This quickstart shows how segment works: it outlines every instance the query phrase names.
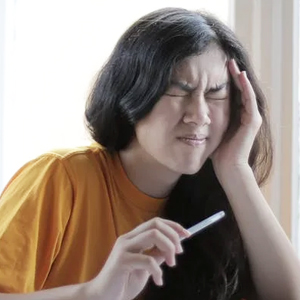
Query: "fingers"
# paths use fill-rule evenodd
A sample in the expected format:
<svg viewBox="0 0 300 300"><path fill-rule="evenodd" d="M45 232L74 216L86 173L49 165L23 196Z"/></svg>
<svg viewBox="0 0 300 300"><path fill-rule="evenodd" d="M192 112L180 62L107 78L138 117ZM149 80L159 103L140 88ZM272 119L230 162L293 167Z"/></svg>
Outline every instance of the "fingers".
<svg viewBox="0 0 300 300"><path fill-rule="evenodd" d="M245 71L243 71L240 76L240 80L243 90L242 97L244 98L243 103L244 101L244 107L245 113L241 120L243 124L252 124L252 128L256 133L262 122L262 118L259 112L257 103L255 93L249 80Z"/></svg>
<svg viewBox="0 0 300 300"><path fill-rule="evenodd" d="M231 59L228 64L228 67L233 79L235 84L239 89L242 93L243 102L245 105L245 100L249 100L254 99L256 98L255 93L245 71L240 71L238 66L235 60Z"/></svg>
<svg viewBox="0 0 300 300"><path fill-rule="evenodd" d="M180 238L187 237L191 234L179 224L175 222L157 217L146 222L137 227L133 230L130 232L124 235L125 238L130 239L148 230L155 229L156 229L165 235L171 242L175 244L176 249L176 253L181 253L182 251L181 242Z"/></svg>
<svg viewBox="0 0 300 300"><path fill-rule="evenodd" d="M243 94L243 98L244 96L247 101L246 102L250 107L248 108L252 108L251 110L253 111L257 109L257 103L255 94L251 84L249 80L245 71L242 71L240 75L240 82L242 86Z"/></svg>
<svg viewBox="0 0 300 300"><path fill-rule="evenodd" d="M153 280L157 285L161 286L163 283L162 276L163 274L158 262L157 261L154 257L147 255L136 253L127 253L124 258L124 262L126 266L130 266L130 271L141 270L146 271L152 276Z"/></svg>
<svg viewBox="0 0 300 300"><path fill-rule="evenodd" d="M181 244L181 238L189 236L191 234L177 223L169 220L162 219L157 217L146 222L140 225L128 233L118 238L116 245L121 252L141 253L145 253L152 257L157 256L161 256L165 258L160 262L161 264L164 260L168 266L175 266L176 262L175 255L183 252Z"/></svg>
<svg viewBox="0 0 300 300"><path fill-rule="evenodd" d="M233 79L235 84L239 89L241 92L242 90L242 85L241 85L239 77L241 73L237 64L235 60L234 59L230 59L228 63L228 67L231 75Z"/></svg>
<svg viewBox="0 0 300 300"><path fill-rule="evenodd" d="M132 235L140 234L138 233L145 231L146 229L153 228L153 226L158 228L164 226L163 224L167 225L167 226L172 228L175 231L181 236L186 236L190 233L188 231L179 224L173 221L164 219L162 218L156 217L144 223L143 223L125 235L128 235L129 239Z"/></svg>
<svg viewBox="0 0 300 300"><path fill-rule="evenodd" d="M162 273L160 265L164 262L171 267L176 265L175 255L183 251L181 244L181 237L187 237L191 234L181 226L175 222L159 218L155 218L140 225L133 230L119 237L116 242L108 261L114 261L111 265L123 270L127 274L135 274L135 279L139 273L150 274L157 285L162 285ZM144 278L148 278L147 274Z"/></svg>
<svg viewBox="0 0 300 300"><path fill-rule="evenodd" d="M262 124L261 123L261 117L259 113L255 93L251 84L247 76L246 71L240 71L236 62L233 58L228 63L228 67L234 81L236 85L241 92L244 109L247 115L242 116L242 120L246 123L250 123L254 122L258 125Z"/></svg>
<svg viewBox="0 0 300 300"><path fill-rule="evenodd" d="M175 243L167 237L167 236L157 229L150 229L132 238L127 244L126 251L139 252L141 248L144 250L153 247L157 248L162 254L165 258L167 265L171 266L175 266L176 263L175 258L175 254L183 251L181 247L180 242L179 243L181 249L178 251L176 247L178 243Z"/></svg>

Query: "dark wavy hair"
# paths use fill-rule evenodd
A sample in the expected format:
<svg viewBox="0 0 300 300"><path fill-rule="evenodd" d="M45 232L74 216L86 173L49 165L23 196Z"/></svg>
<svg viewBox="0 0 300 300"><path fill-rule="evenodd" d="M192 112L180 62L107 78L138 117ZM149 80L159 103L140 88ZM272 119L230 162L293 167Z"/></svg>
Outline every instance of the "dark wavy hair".
<svg viewBox="0 0 300 300"><path fill-rule="evenodd" d="M255 92L259 111L263 120L250 154L249 163L253 170L259 186L268 178L272 162L272 145L265 98L257 81L245 50L232 31L218 19L207 13L186 10L179 8L165 8L153 12L139 19L123 34L97 78L88 99L85 113L87 125L94 139L112 153L126 148L135 136L135 125L149 113L168 87L173 70L180 61L187 57L204 53L212 43L218 45L229 58L234 58L241 70L245 70ZM223 221L184 243L185 253L178 257L177 268L164 267L164 287L156 287L151 280L143 293L145 299L181 299L189 300L202 299L217 300L250 298L255 289L253 283L246 253L237 223L227 198L215 175L211 161L208 159L196 175L182 175L170 195L163 212L162 216L176 221L187 227L220 210L226 210L227 218ZM231 116L226 138L230 138L240 125L241 106L241 95L231 79Z"/></svg>

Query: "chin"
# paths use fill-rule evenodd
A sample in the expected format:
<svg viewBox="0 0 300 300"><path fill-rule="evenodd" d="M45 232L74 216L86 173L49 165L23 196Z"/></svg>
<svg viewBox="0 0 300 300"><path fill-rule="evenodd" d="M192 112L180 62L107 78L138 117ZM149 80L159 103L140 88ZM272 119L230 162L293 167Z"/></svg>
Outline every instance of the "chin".
<svg viewBox="0 0 300 300"><path fill-rule="evenodd" d="M204 164L207 160L209 156L209 154L206 150L205 152L207 153L198 153L193 155L181 157L177 160L180 163L176 166L181 170L181 174L192 175L198 172L202 168Z"/></svg>
<svg viewBox="0 0 300 300"><path fill-rule="evenodd" d="M200 168L196 170L188 170L184 172L182 172L182 175L193 175L197 173L200 169Z"/></svg>
<svg viewBox="0 0 300 300"><path fill-rule="evenodd" d="M193 175L199 172L199 171L202 167L206 161L208 159L206 158L202 158L199 162L199 160L187 163L182 163L180 167L180 173L182 174L189 175Z"/></svg>
<svg viewBox="0 0 300 300"><path fill-rule="evenodd" d="M188 167L182 168L180 173L184 175L193 175L197 173L201 168L203 164L202 162L202 164L197 166L196 168L195 165Z"/></svg>
<svg viewBox="0 0 300 300"><path fill-rule="evenodd" d="M167 165L169 169L178 174L185 175L193 175L199 172L199 171L202 167L208 158L208 156L204 155L203 156L193 157L192 159L190 158L186 158L186 157L182 159L182 157L174 159L172 159L172 163L170 164L165 164L166 167Z"/></svg>

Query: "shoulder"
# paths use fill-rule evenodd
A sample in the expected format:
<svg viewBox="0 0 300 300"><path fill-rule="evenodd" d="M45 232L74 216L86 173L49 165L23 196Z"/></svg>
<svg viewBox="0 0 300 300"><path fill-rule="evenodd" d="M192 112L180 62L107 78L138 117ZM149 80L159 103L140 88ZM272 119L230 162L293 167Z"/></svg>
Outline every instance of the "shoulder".
<svg viewBox="0 0 300 300"><path fill-rule="evenodd" d="M56 165L63 165L66 169L78 167L89 167L89 165L93 165L97 162L107 163L110 159L110 154L100 145L95 143L89 146L70 148L64 148L54 149L46 152L42 154L36 158L28 162L24 167L32 165L48 168L55 168Z"/></svg>
<svg viewBox="0 0 300 300"><path fill-rule="evenodd" d="M37 158L37 160L41 160L48 161L54 165L59 164L63 166L71 178L76 177L82 177L93 176L97 173L104 173L112 168L114 158L106 149L97 143L93 143L92 145L88 146L72 148L56 149L50 151L44 154Z"/></svg>
<svg viewBox="0 0 300 300"><path fill-rule="evenodd" d="M103 147L96 143L94 143L88 146L72 148L55 149L47 152L38 157L28 164L34 166L34 173L48 173L47 177L52 177L53 180L60 181L62 176L66 177L73 188L78 191L83 189L85 190L89 187L94 187L99 186L102 188L112 181L119 165L117 155L111 154Z"/></svg>
<svg viewBox="0 0 300 300"><path fill-rule="evenodd" d="M39 182L55 182L60 185L59 183L66 184L67 181L71 185L87 177L92 177L96 172L99 173L105 172L106 169L111 169L109 167L112 163L112 156L100 145L95 143L89 146L72 148L55 149L44 153L36 158L31 160L24 165L16 172L7 185L8 187L13 182L32 185Z"/></svg>
<svg viewBox="0 0 300 300"><path fill-rule="evenodd" d="M67 162L74 162L84 160L88 160L92 159L92 157L101 155L105 152L105 148L98 144L94 143L93 145L87 146L71 148L66 148L54 149L47 152L46 152L37 158L37 159L42 158L48 158L59 161L63 163Z"/></svg>

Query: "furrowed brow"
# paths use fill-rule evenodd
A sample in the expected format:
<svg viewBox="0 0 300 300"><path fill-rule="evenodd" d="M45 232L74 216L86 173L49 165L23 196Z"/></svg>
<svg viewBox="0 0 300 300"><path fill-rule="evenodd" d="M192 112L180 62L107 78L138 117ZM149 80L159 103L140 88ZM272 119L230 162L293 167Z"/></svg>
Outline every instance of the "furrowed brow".
<svg viewBox="0 0 300 300"><path fill-rule="evenodd" d="M172 86L175 86L179 88L184 91L189 92L191 92L195 90L195 88L186 83L185 83L178 81L172 80L171 83Z"/></svg>
<svg viewBox="0 0 300 300"><path fill-rule="evenodd" d="M219 91L223 89L228 87L229 83L228 81L226 82L225 82L219 85L217 85L214 87L210 88L207 92L208 93L214 93Z"/></svg>

